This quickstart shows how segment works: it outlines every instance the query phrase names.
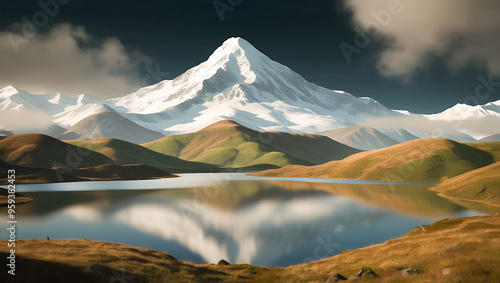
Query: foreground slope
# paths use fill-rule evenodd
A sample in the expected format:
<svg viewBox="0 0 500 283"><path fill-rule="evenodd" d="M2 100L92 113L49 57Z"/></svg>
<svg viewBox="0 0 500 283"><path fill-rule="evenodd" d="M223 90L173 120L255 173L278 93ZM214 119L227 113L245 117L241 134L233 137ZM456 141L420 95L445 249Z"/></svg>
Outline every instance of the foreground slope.
<svg viewBox="0 0 500 283"><path fill-rule="evenodd" d="M80 121L68 129L60 138L63 139L75 139L86 140L95 138L106 137L115 138L138 144L152 141L165 136L163 134L145 128L129 120L116 112L103 112L91 115Z"/></svg>
<svg viewBox="0 0 500 283"><path fill-rule="evenodd" d="M106 282L119 281L118 278L141 282L309 282L325 282L333 273L339 273L347 277L358 272L365 267L369 267L380 276L369 282L498 282L500 278L500 271L497 267L500 263L500 216L477 217L442 220L431 225L419 226L406 235L384 243L342 253L333 257L284 268L257 267L245 264L233 265L196 264L176 259L166 253L114 243L86 240L16 240L16 264L23 267L22 272L17 272L16 279L27 282L36 282L50 278L51 282L91 282ZM418 269L418 274L405 277L397 276L398 271L409 267ZM4 258L8 256L7 241L0 241L0 256ZM3 265L0 269L0 278L4 282L7 278L7 266Z"/></svg>
<svg viewBox="0 0 500 283"><path fill-rule="evenodd" d="M279 132L260 132L249 129L229 120L224 120L215 123L197 132L189 134L170 136L142 145L157 152L187 160L207 163L230 167L240 167L266 165L283 166L293 164L301 164L305 165L318 164L343 158L360 151L339 143L324 136L303 134L291 134Z"/></svg>
<svg viewBox="0 0 500 283"><path fill-rule="evenodd" d="M390 147L373 151L359 153L348 157L340 161L335 161L316 166L289 166L279 169L263 171L254 175L261 176L273 176L352 179L391 181L435 182L445 180L475 169L492 164L499 157L500 143L464 144L445 139L427 138L407 142Z"/></svg>
<svg viewBox="0 0 500 283"><path fill-rule="evenodd" d="M65 141L68 143L98 152L108 157L118 164L126 165L129 164L143 164L153 166L166 171L175 173L186 172L209 172L221 170L216 166L208 164L188 161L156 152L142 146L118 139L108 138L97 138L89 141Z"/></svg>
<svg viewBox="0 0 500 283"><path fill-rule="evenodd" d="M500 212L500 162L496 162L496 163L462 174L433 187L432 189L439 192L439 194L448 198L469 201L473 201L487 204L493 206L497 206Z"/></svg>
<svg viewBox="0 0 500 283"><path fill-rule="evenodd" d="M349 126L327 132L326 131L323 135L327 136L339 142L358 149L363 150L371 150L383 148L398 144L399 142L395 140L375 129L370 127L364 126Z"/></svg>

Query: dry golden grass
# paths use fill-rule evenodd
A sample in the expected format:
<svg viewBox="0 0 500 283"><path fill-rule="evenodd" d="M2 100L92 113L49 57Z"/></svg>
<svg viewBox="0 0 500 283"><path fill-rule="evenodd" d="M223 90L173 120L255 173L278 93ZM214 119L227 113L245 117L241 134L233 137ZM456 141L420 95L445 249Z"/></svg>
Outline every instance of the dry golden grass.
<svg viewBox="0 0 500 283"><path fill-rule="evenodd" d="M500 216L484 216L478 217L443 220L429 226L419 226L405 236L376 245L352 251L346 251L334 257L286 268L269 268L246 265L234 265L196 264L177 260L165 253L113 243L84 240L26 240L17 242L16 252L18 264L17 279L26 282L100 282L108 282L123 271L134 278L133 282L324 282L332 273L339 273L347 277L358 272L363 267L371 267L380 277L369 282L500 282ZM410 267L416 267L421 273L405 278L395 277L396 271ZM7 241L0 241L0 257L7 256ZM6 266L1 266L0 271L0 279L6 283ZM444 268L451 268L452 272L446 275L442 274Z"/></svg>
<svg viewBox="0 0 500 283"><path fill-rule="evenodd" d="M118 164L122 165L135 164L142 164L156 167L167 172L172 172L176 173L183 172L205 172L220 171L219 167L202 163L192 162L180 159L153 151L142 146L121 140L112 138L103 137L86 141L76 140L64 141L67 143L94 151L105 155Z"/></svg>
<svg viewBox="0 0 500 283"><path fill-rule="evenodd" d="M458 143L450 140L438 138L425 138L411 141L382 149L355 154L341 160L314 166L288 166L278 169L267 170L254 175L258 176L302 177L317 178L351 179L366 180L398 181L433 182L445 180L475 169L494 163L500 149L500 143L487 143L480 147L470 144Z"/></svg>
<svg viewBox="0 0 500 283"><path fill-rule="evenodd" d="M0 160L12 164L23 166L29 166L49 169L56 166L68 166L68 157L75 158L81 158L80 162L76 162L73 167L78 167L80 168L97 166L105 164L115 164L112 160L105 156L99 153L65 143L57 139L41 134L20 134L0 140Z"/></svg>
<svg viewBox="0 0 500 283"><path fill-rule="evenodd" d="M319 261L292 267L288 269L296 274L307 273L317 273L316 280L321 281L334 272L349 276L360 270L364 266L369 266L383 278L373 281L396 282L443 282L447 281L454 282L498 282L500 278L500 271L496 268L500 263L500 216L488 216L486 217L478 217L442 220L429 226L419 226L405 236L376 245L352 251L346 251L334 257ZM422 273L410 277L406 280L394 276L396 271L412 267L416 268ZM455 271L449 275L443 275L443 269L451 268ZM313 279L307 276L307 280Z"/></svg>
<svg viewBox="0 0 500 283"><path fill-rule="evenodd" d="M452 199L467 201L472 201L486 204L493 207L496 207L496 212L500 212L500 161L493 164L463 174L448 180L431 188L436 191L438 191L440 195Z"/></svg>

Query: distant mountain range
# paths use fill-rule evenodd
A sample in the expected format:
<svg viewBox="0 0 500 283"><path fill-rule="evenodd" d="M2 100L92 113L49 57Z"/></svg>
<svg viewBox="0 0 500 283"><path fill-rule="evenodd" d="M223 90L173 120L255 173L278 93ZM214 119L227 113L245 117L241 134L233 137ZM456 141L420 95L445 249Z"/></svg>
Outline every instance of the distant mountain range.
<svg viewBox="0 0 500 283"><path fill-rule="evenodd" d="M153 131L143 127L125 118L116 112L101 112L89 116L83 119L69 128L66 132L59 136L59 138L67 140L72 139L86 140L103 137L111 137L139 144L155 140L165 136L158 132Z"/></svg>
<svg viewBox="0 0 500 283"><path fill-rule="evenodd" d="M366 126L366 122L383 119L403 121L419 118L414 124L457 121L477 121L483 118L492 118L500 120L500 101L474 106L459 104L441 113L430 115L413 114L407 111L389 109L371 98L354 96L343 91L326 89L309 82L286 66L272 60L242 38L229 38L204 62L172 80L166 80L124 96L108 100L102 100L87 94L71 97L60 93L34 94L11 86L0 89L0 114L13 111L22 117L37 114L37 119L26 119L26 125L20 126L21 121L0 120L0 129L18 134L25 133L42 133L65 139L79 139L83 140L101 137L117 138L136 143L150 142L166 135L192 133L221 120L230 119L254 131L275 131L317 134L352 126ZM387 137L397 142L405 142L415 137L422 138L432 136L432 131L420 131L408 123L400 125L385 124L369 125L379 132L359 130L356 135L363 135L365 140L357 145L363 149L373 149L392 143ZM500 133L500 128L490 121L491 127L480 127L472 133L470 127L462 127L460 123L439 126L446 131L440 136L464 142L472 142L479 138ZM102 124L111 124L114 130L104 131ZM374 145L369 143L378 140Z"/></svg>
<svg viewBox="0 0 500 283"><path fill-rule="evenodd" d="M484 138L481 139L480 142L500 142L500 134L496 134L494 135L488 136Z"/></svg>
<svg viewBox="0 0 500 283"><path fill-rule="evenodd" d="M279 132L258 132L242 126L232 121L227 120L218 122L194 133L165 137L140 145L122 140L107 137L88 140L71 140L63 141L41 134L23 134L6 137L0 140L0 173L12 168L18 168L23 177L22 182L48 182L127 179L144 179L160 177L170 177L172 173L217 172L230 170L251 171L280 167L288 165L317 165L333 160L339 160L361 151L321 135L303 134L294 134Z"/></svg>
<svg viewBox="0 0 500 283"><path fill-rule="evenodd" d="M395 140L379 131L373 128L365 126L350 126L342 128L323 133L324 135L329 137L334 140L353 147L364 150L369 150L378 149L391 146L401 142ZM409 132L408 135L412 135Z"/></svg>

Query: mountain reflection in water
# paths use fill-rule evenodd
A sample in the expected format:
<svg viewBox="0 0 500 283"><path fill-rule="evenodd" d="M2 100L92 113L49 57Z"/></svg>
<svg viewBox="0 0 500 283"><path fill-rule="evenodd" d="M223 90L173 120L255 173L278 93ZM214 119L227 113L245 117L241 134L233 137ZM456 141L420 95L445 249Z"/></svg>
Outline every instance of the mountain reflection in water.
<svg viewBox="0 0 500 283"><path fill-rule="evenodd" d="M246 181L226 181L223 185L191 188L162 190L150 190L24 193L36 201L18 207L18 214L23 223L18 236L23 239L42 238L49 234L53 238L84 238L129 244L167 252L180 259L204 263L225 259L232 263L246 263L269 266L286 266L337 254L346 249L353 249L381 242L405 234L417 225L426 224L449 217L481 214L438 196L426 186L406 185L333 184L281 181Z"/></svg>

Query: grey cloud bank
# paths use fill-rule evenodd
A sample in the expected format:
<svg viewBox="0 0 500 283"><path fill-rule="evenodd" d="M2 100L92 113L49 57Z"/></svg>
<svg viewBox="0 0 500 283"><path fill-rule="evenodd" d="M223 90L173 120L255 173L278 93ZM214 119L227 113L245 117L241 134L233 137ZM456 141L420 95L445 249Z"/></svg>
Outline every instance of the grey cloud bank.
<svg viewBox="0 0 500 283"><path fill-rule="evenodd" d="M82 27L69 24L58 24L45 33L32 33L30 38L25 36L23 24L18 23L12 26L12 31L6 31L0 32L0 71L0 88L9 85L13 85L35 93L60 92L72 95L88 93L104 98L110 98L129 93L142 86L143 80L140 74L141 66L150 62L150 58L139 52L129 52L122 44L118 38L113 37L102 40L96 40Z"/></svg>

